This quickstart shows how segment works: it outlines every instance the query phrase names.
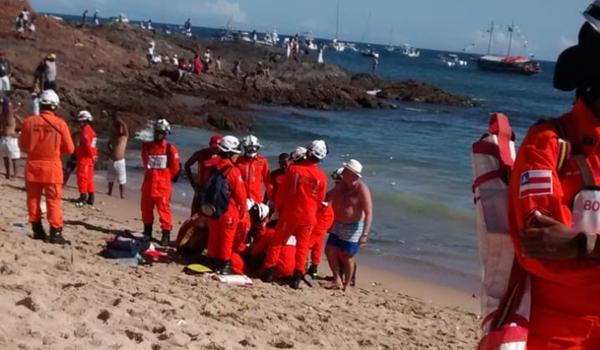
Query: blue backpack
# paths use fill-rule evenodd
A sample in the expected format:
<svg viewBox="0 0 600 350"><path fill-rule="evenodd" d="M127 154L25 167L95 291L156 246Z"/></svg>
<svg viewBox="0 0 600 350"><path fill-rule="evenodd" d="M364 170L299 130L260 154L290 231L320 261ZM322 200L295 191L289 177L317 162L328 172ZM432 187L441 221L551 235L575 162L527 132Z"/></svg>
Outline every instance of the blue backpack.
<svg viewBox="0 0 600 350"><path fill-rule="evenodd" d="M227 175L232 167L226 167L220 171L215 168L214 167L208 180L201 189L201 212L206 216L212 218L219 218L227 211L229 204L231 194L229 184L227 180Z"/></svg>

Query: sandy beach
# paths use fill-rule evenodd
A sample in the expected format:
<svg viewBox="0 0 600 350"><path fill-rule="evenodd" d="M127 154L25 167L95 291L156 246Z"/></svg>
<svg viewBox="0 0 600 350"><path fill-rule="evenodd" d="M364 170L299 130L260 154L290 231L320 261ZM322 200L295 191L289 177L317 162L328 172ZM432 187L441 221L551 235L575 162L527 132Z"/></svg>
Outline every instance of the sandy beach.
<svg viewBox="0 0 600 350"><path fill-rule="evenodd" d="M8 181L1 179L0 184L4 198L1 203L0 284L0 349L270 349L274 348L323 349L472 349L477 339L477 301L469 294L362 265L357 287L346 293L326 290L318 286L295 291L285 286L269 285L255 280L253 287L239 287L220 284L203 276L192 276L182 273L183 266L173 262L133 267L117 264L100 256L104 241L115 230L128 229L139 232L141 224L135 195L124 201L99 195L97 207L79 209L69 201L64 201L65 235L73 244L61 247L32 240L27 222L22 179ZM65 199L78 197L76 191L70 188L65 191ZM183 220L180 215L175 222Z"/></svg>

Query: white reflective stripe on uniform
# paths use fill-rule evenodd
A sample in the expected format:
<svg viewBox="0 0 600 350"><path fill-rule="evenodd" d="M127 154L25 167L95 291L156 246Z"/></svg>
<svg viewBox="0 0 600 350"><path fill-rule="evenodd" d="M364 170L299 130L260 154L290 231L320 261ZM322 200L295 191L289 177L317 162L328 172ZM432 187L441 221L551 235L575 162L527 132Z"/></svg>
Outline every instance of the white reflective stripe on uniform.
<svg viewBox="0 0 600 350"><path fill-rule="evenodd" d="M167 167L167 156L165 155L149 155L148 158L148 169L166 169Z"/></svg>
<svg viewBox="0 0 600 350"><path fill-rule="evenodd" d="M97 146L97 139L95 136L92 140L91 145L92 148L96 148Z"/></svg>

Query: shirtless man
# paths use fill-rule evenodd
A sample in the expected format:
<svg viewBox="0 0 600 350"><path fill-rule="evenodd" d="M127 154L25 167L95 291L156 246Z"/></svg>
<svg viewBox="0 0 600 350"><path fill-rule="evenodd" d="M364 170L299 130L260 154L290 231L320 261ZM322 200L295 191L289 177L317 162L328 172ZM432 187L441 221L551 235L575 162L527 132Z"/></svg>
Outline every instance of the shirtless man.
<svg viewBox="0 0 600 350"><path fill-rule="evenodd" d="M15 179L17 172L17 160L20 159L20 151L18 143L17 121L22 122L14 113L12 109L12 105L9 97L4 97L2 100L2 107L0 117L0 156L3 157L6 173L6 179L10 178ZM11 161L13 170L11 177L10 166Z"/></svg>
<svg viewBox="0 0 600 350"><path fill-rule="evenodd" d="M359 252L359 247L367 242L372 222L373 211L371 195L367 185L361 180L362 165L357 161L352 159L348 163L344 163L344 169L342 173L342 179L328 195L334 209L334 223L329 236L325 250L333 276L333 288L346 290L351 283L356 265L355 255ZM340 268L344 271L343 278L340 274Z"/></svg>
<svg viewBox="0 0 600 350"><path fill-rule="evenodd" d="M128 128L124 121L113 114L111 115L112 123L112 129L108 146L109 156L112 162L108 167L107 175L108 187L108 195L111 197L115 180L118 181L119 185L120 198L124 199L124 186L126 183L126 169L125 156L129 134Z"/></svg>

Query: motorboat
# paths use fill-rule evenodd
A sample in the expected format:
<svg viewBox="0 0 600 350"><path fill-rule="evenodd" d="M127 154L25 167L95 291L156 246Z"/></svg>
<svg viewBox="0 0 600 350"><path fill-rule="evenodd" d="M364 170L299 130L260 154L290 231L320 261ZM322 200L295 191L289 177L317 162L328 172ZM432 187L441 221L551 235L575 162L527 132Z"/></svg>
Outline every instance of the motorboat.
<svg viewBox="0 0 600 350"><path fill-rule="evenodd" d="M464 67L468 66L468 61L464 59L461 59L458 55L454 54L448 54L444 55L439 56L442 62L449 67Z"/></svg>

